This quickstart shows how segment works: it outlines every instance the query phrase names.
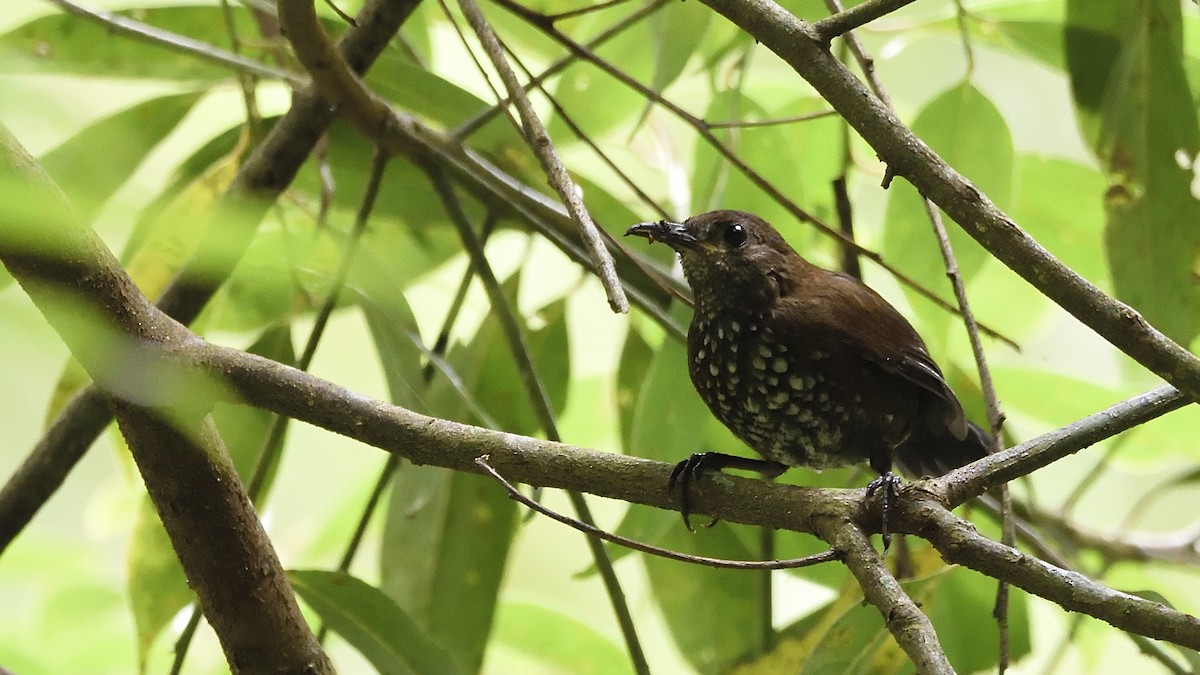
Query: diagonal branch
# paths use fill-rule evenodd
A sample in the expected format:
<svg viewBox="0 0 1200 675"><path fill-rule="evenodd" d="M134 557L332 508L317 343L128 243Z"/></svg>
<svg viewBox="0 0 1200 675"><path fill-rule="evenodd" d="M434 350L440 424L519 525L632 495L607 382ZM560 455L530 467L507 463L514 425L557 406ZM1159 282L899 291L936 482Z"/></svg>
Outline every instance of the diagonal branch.
<svg viewBox="0 0 1200 675"><path fill-rule="evenodd" d="M931 543L948 562L960 564L998 579L1004 580L1068 609L1100 619L1122 630L1139 635L1164 640L1195 649L1200 646L1200 619L1174 610L1162 604L1103 586L1076 572L1061 569L1034 557L978 534L972 524L957 517L937 503L916 501L899 518Z"/></svg>
<svg viewBox="0 0 1200 675"><path fill-rule="evenodd" d="M304 620L281 565L206 411L220 386L168 352L199 340L149 303L94 232L81 222L66 198L6 129L0 126L0 181L6 194L21 194L28 210L18 215L10 210L0 217L0 259L70 348L73 355L105 391L152 500L190 583L211 621L232 668L249 672L332 672L332 667Z"/></svg>
<svg viewBox="0 0 1200 675"><path fill-rule="evenodd" d="M474 0L459 0L459 5L501 79L510 98L516 105L526 141L540 162L551 185L559 195L576 225L608 296L610 307L617 313L628 313L628 302L621 288L612 259L582 199L578 187L571 178L545 128L535 111L515 73L505 57L504 52L493 29Z"/></svg>
<svg viewBox="0 0 1200 675"><path fill-rule="evenodd" d="M997 485L1022 477L1084 448L1180 408L1189 403L1186 397L1173 387L1164 386L1120 403L1001 452L996 453L930 481L934 486L934 492L943 495L950 506L957 506Z"/></svg>
<svg viewBox="0 0 1200 675"><path fill-rule="evenodd" d="M843 560L863 590L865 600L875 606L883 616L887 629L911 660L920 674L937 674L954 673L930 620L907 594L871 544L866 534L853 523L828 519L817 519L816 534L831 545L833 549L841 554Z"/></svg>

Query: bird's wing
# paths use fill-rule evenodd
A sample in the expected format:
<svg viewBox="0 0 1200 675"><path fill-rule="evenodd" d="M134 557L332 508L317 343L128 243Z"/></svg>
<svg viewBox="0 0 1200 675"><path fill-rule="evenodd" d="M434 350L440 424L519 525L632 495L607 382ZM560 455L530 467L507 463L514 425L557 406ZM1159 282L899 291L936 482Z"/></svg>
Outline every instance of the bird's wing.
<svg viewBox="0 0 1200 675"><path fill-rule="evenodd" d="M817 269L825 274L820 278L792 287L789 294L780 298L781 306L792 305L776 316L790 317L802 325L793 326L794 330L829 336L888 373L895 375L931 394L944 405L946 427L956 439L962 440L968 433L967 421L958 400L914 328L899 312L873 290L848 275Z"/></svg>

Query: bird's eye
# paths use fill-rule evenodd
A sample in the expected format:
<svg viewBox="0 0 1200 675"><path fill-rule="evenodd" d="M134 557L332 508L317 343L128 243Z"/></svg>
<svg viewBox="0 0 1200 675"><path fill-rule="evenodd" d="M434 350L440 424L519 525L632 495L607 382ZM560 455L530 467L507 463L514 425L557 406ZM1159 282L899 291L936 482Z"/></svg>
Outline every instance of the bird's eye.
<svg viewBox="0 0 1200 675"><path fill-rule="evenodd" d="M726 224L723 234L724 241L732 247L739 247L746 242L748 235L747 229L742 223L734 221Z"/></svg>

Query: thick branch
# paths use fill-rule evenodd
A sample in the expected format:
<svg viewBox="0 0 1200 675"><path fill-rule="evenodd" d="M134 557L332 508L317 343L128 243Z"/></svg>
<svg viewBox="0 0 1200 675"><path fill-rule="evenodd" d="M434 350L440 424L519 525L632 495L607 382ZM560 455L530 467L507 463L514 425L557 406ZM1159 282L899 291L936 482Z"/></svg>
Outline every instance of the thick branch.
<svg viewBox="0 0 1200 675"><path fill-rule="evenodd" d="M900 518L921 536L929 540L948 562L960 564L998 579L1004 580L1068 609L1098 618L1122 630L1200 650L1200 619L1174 610L1164 605L1105 587L1076 572L1064 570L978 534L972 524L955 516L935 501L909 505Z"/></svg>
<svg viewBox="0 0 1200 675"><path fill-rule="evenodd" d="M1200 360L1147 323L1134 309L1110 297L1055 258L974 186L939 157L874 96L829 50L815 29L770 0L703 0L706 4L735 23L784 60L819 92L868 142L896 175L905 177L993 255L1044 294L1125 353L1184 392L1190 400L1200 400Z"/></svg>
<svg viewBox="0 0 1200 675"><path fill-rule="evenodd" d="M7 211L0 218L0 259L70 348L75 357L108 394L152 500L188 578L210 618L233 671L249 672L330 672L332 668L302 616L282 568L204 409L203 399L214 392L201 373L181 365L172 352L185 343L200 342L184 328L152 307L93 232L83 225L63 195L5 128L0 126L0 193L21 195L28 210L18 215Z"/></svg>

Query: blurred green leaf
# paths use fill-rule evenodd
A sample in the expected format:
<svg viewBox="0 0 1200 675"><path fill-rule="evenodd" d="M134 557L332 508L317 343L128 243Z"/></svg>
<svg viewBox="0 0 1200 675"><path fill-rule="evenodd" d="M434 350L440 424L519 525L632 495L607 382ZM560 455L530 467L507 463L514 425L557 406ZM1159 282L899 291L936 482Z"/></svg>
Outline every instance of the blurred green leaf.
<svg viewBox="0 0 1200 675"><path fill-rule="evenodd" d="M732 664L762 648L763 616L757 599L761 596L762 574L693 565L646 555L643 559L653 594L676 644L687 660L701 673L722 673ZM695 533L688 532L676 519L676 527L666 529L657 544L670 549L710 557L745 560L752 559L754 554L744 548L727 523Z"/></svg>
<svg viewBox="0 0 1200 675"><path fill-rule="evenodd" d="M109 28L98 22L64 13L57 13L35 19L0 36L0 70L10 73L40 72L89 76L112 76L141 79L217 81L232 78L232 70L184 53L141 40L114 37ZM228 48L228 32L219 5L144 7L115 13L163 30ZM257 35L258 31L248 10L235 5L231 9L239 35ZM253 48L243 43L243 55L261 60L267 58L269 47Z"/></svg>
<svg viewBox="0 0 1200 675"><path fill-rule="evenodd" d="M1059 259L1093 283L1103 286L1107 285L1108 272L1103 260L1097 253L1102 244L1104 213L1100 198L1105 188L1104 177L1096 169L1063 159L1019 153L1015 162L1013 197L1010 213L1025 230Z"/></svg>
<svg viewBox="0 0 1200 675"><path fill-rule="evenodd" d="M632 672L628 656L621 647L597 632L577 617L538 605L516 602L500 603L497 613L493 643L517 652L547 672L559 672L577 675L622 675Z"/></svg>
<svg viewBox="0 0 1200 675"><path fill-rule="evenodd" d="M775 224L787 236L795 231L788 226L795 220L784 208L776 203L705 141L697 138L695 142L691 181L692 211L696 213L725 208L752 212ZM806 203L807 190L828 188L802 184L794 179L799 160L792 153L792 146L783 126L756 127L714 130L714 135L763 178L785 193L795 202ZM772 119L771 115L753 100L736 91L726 91L716 94L704 117L709 122L721 122L748 119ZM804 245L797 245L798 250L804 250Z"/></svg>
<svg viewBox="0 0 1200 675"><path fill-rule="evenodd" d="M129 602L136 630L139 671L144 672L149 652L158 636L178 612L194 600L194 593L189 589L184 573L158 516L148 499L143 499L138 511L127 556L127 578Z"/></svg>
<svg viewBox="0 0 1200 675"><path fill-rule="evenodd" d="M968 81L963 81L934 97L917 116L912 126L914 132L955 169L967 177L998 206L1007 209L1012 189L1014 154L1011 136L1004 119L989 99ZM945 265L921 196L908 182L899 179L891 185L886 214L885 250L891 260L903 261L901 269L922 285L946 298L952 297L946 278ZM962 278L967 284L989 258L988 254L960 228L943 217ZM914 308L931 325L940 329L922 333L936 353L947 323L958 319L913 292L908 293Z"/></svg>
<svg viewBox="0 0 1200 675"><path fill-rule="evenodd" d="M288 575L293 588L327 625L361 653L379 673L422 675L426 673L440 673L453 674L461 671L448 653L432 641L408 615L381 591L358 579L343 573L320 570L292 570Z"/></svg>
<svg viewBox="0 0 1200 675"><path fill-rule="evenodd" d="M464 672L478 672L492 625L497 597L516 523L516 503L509 499L505 490L488 477L434 467L405 465L395 474L381 548L381 588L410 616L417 626L452 655Z"/></svg>
<svg viewBox="0 0 1200 675"><path fill-rule="evenodd" d="M392 403L417 411L425 411L424 396L426 385L424 378L420 352L414 344L411 335L418 335L415 317L402 292L380 293L368 290L362 304L362 309L382 366Z"/></svg>
<svg viewBox="0 0 1200 675"><path fill-rule="evenodd" d="M655 352L642 335L641 331L632 327L627 332L616 375L616 398L619 423L621 427L620 439L627 452L633 455L632 437L636 406L651 363Z"/></svg>
<svg viewBox="0 0 1200 675"><path fill-rule="evenodd" d="M703 42L712 16L712 11L697 3L669 3L649 18L654 69L651 87L655 92L662 92L679 77L690 59Z"/></svg>
<svg viewBox="0 0 1200 675"><path fill-rule="evenodd" d="M1106 250L1117 296L1141 312L1149 322L1178 342L1187 344L1200 333L1200 296L1196 281L1197 257L1200 252L1200 201L1191 189L1200 148L1200 123L1183 64L1181 7L1178 2L1160 0L1099 6L1082 0L1071 0L1067 5L1066 50L1072 89L1082 126L1107 175L1109 184L1103 200L1107 210Z"/></svg>
<svg viewBox="0 0 1200 675"><path fill-rule="evenodd" d="M385 51L371 68L365 79L368 86L403 109L427 120L437 128L452 130L490 108L488 103L456 84L419 66L391 51ZM494 157L523 156L530 165L537 163L526 149L524 141L503 114L495 114L490 121L464 139L467 144Z"/></svg>
<svg viewBox="0 0 1200 675"><path fill-rule="evenodd" d="M152 98L94 122L40 158L43 168L68 195L85 220L90 221L100 207L129 177L162 140L173 131L202 95L198 91Z"/></svg>

